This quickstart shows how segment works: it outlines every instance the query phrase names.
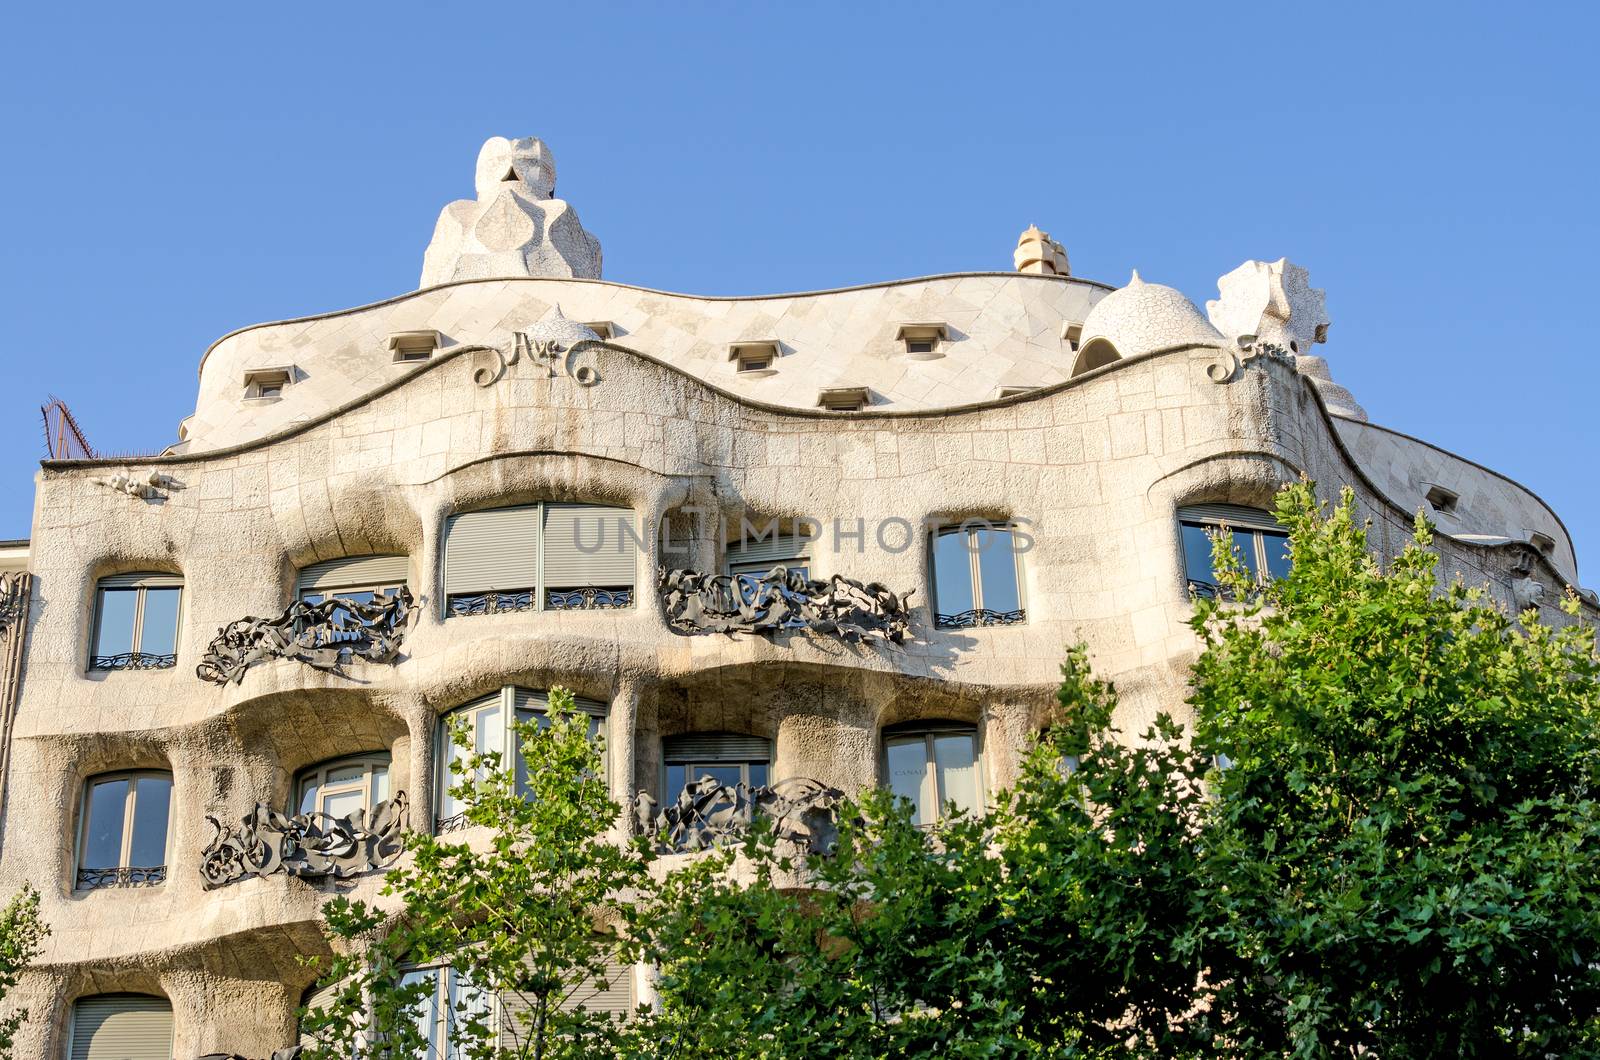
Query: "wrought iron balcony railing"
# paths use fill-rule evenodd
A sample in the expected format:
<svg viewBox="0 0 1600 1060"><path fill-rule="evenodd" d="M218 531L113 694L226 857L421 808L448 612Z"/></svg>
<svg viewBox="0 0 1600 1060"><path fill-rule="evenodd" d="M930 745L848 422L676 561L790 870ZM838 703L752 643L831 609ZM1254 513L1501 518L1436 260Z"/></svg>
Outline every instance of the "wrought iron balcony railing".
<svg viewBox="0 0 1600 1060"><path fill-rule="evenodd" d="M315 602L297 600L275 619L248 617L229 623L210 643L195 672L201 679L220 684L241 682L249 666L275 658L294 659L321 671L337 672L353 656L373 663L393 663L416 613L411 591L403 586L395 593L364 601L335 596Z"/></svg>
<svg viewBox="0 0 1600 1060"><path fill-rule="evenodd" d="M976 608L953 614L935 613L936 625L939 629L963 629L1020 624L1026 621L1026 609L999 611L983 608Z"/></svg>
<svg viewBox="0 0 1600 1060"><path fill-rule="evenodd" d="M538 594L533 590L494 591L478 594L453 594L447 599L448 617L456 617L537 611ZM585 610L626 609L634 606L634 589L630 587L584 587L568 590L545 590L542 610Z"/></svg>
<svg viewBox="0 0 1600 1060"><path fill-rule="evenodd" d="M880 583L864 583L836 574L826 581L809 579L803 572L778 565L764 574L711 575L688 569L662 570L657 579L669 626L683 634L748 633L771 635L782 631L801 630L832 635L849 642L883 640L902 644L909 630L909 599L913 590L897 594Z"/></svg>
<svg viewBox="0 0 1600 1060"><path fill-rule="evenodd" d="M80 869L77 874L77 887L81 889L151 886L165 882L168 870L165 865L155 866L127 866L89 869Z"/></svg>
<svg viewBox="0 0 1600 1060"><path fill-rule="evenodd" d="M146 670L174 668L176 661L176 653L164 654L137 652L128 652L105 656L95 655L90 659L90 669L103 671Z"/></svg>
<svg viewBox="0 0 1600 1060"><path fill-rule="evenodd" d="M382 868L392 863L402 853L407 814L407 796L401 791L374 806L369 816L363 809L342 818L319 812L288 816L259 803L235 830L226 829L217 817L207 816L216 834L202 853L201 872L207 890L254 876L267 876L280 871L291 876L345 878Z"/></svg>
<svg viewBox="0 0 1600 1060"><path fill-rule="evenodd" d="M760 786L729 785L708 775L686 785L675 801L659 809L655 798L643 791L634 799L633 828L636 835L646 837L659 853L690 852L741 840L758 814L771 819L774 837L816 854L832 854L838 835L838 808L844 800L844 792L808 778L791 778Z"/></svg>

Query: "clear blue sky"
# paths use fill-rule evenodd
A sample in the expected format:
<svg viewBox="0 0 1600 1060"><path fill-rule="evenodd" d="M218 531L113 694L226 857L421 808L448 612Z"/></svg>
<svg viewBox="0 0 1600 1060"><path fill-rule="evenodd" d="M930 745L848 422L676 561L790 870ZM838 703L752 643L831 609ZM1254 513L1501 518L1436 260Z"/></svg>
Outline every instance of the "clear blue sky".
<svg viewBox="0 0 1600 1060"><path fill-rule="evenodd" d="M1591 53L1600 23L1595 5L1107 4L920 4L400 5L17 6L9 10L0 85L6 163L0 171L7 220L0 264L6 351L0 431L0 538L28 535L45 394L63 396L102 451L157 451L193 407L198 359L211 340L244 324L354 306L413 288L438 208L471 192L474 153L486 135L540 135L555 151L560 191L603 242L608 279L694 293L731 294L810 289L948 271L1007 268L1017 232L1034 221L1066 244L1076 274L1123 284L1132 266L1203 303L1220 275L1246 259L1290 256L1329 292L1331 369L1380 423L1426 438L1521 480L1552 504L1575 535L1585 582L1600 585L1600 366L1585 320L1595 304L1600 88Z"/></svg>

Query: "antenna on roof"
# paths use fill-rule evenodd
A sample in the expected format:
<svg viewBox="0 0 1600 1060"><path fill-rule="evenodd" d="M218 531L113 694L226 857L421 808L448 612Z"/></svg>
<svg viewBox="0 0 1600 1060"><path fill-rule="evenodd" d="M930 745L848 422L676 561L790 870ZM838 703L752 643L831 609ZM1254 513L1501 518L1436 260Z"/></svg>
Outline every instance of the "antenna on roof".
<svg viewBox="0 0 1600 1060"><path fill-rule="evenodd" d="M64 401L50 394L47 404L41 407L48 458L54 460L92 459L96 456Z"/></svg>

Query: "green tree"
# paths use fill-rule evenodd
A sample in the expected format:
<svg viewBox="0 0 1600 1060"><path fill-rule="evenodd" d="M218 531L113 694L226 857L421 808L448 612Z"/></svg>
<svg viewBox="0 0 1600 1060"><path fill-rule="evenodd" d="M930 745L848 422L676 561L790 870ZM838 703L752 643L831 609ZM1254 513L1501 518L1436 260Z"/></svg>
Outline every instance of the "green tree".
<svg viewBox="0 0 1600 1060"><path fill-rule="evenodd" d="M20 892L11 898L0 912L0 999L4 998L17 985L21 973L37 956L49 930L39 916L39 894L31 885L25 884ZM18 1008L0 1020L0 1057L10 1057L16 1032L29 1016L27 1008Z"/></svg>
<svg viewBox="0 0 1600 1060"><path fill-rule="evenodd" d="M589 737L587 716L575 710L570 692L552 689L546 722L518 723L515 733L526 768L520 785L512 762L495 753L475 754L464 728L451 734L465 755L453 761L453 795L467 805L468 832L439 837L419 832L407 837L408 857L390 872L375 906L336 897L323 907L327 928L342 953L327 966L321 982L341 984L336 999L303 1017L317 1044L305 1053L310 1060L341 1060L355 1055L426 1056L428 1038L447 1024L452 1056L470 1060L511 1057L541 1060L619 1055L619 1021L584 1004L607 985L608 965L619 958L625 941L604 917L616 902L648 879L647 855L640 848L609 843L606 835L621 815L603 780L603 747ZM436 973L453 976L435 1010ZM448 963L451 972L419 974L415 969ZM496 998L508 1016L499 1019Z"/></svg>
<svg viewBox="0 0 1600 1060"><path fill-rule="evenodd" d="M1207 903L1224 916L1218 939L1237 961L1213 999L1237 1051L1252 1055L1422 1057L1595 1055L1600 1049L1600 788L1600 665L1593 628L1578 622L1578 602L1569 597L1560 629L1540 624L1535 614L1510 616L1476 588L1438 585L1431 529L1420 515L1410 544L1388 564L1373 555L1348 493L1325 515L1309 482L1283 491L1276 513L1291 535L1292 572L1252 597L1246 574L1219 541L1217 563L1242 605L1199 602L1193 624L1206 645L1193 674L1199 747L1232 763L1214 781L1203 861Z"/></svg>

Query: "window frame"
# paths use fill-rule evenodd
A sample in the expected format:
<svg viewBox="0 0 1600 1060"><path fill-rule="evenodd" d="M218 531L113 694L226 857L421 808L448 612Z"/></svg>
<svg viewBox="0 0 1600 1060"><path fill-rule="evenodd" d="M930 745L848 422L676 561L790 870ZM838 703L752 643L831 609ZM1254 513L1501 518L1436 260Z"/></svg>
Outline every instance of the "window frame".
<svg viewBox="0 0 1600 1060"><path fill-rule="evenodd" d="M1230 533L1248 533L1251 540L1251 557L1256 587L1264 587L1273 580L1269 566L1268 539L1281 539L1287 546L1289 534L1268 511L1233 504L1179 505L1176 515L1179 532L1179 548L1184 582L1189 595L1215 598L1223 594L1223 587L1215 580L1216 572L1208 552L1206 561L1211 570L1211 580L1204 581L1190 577L1188 543L1184 534L1184 528L1200 529L1208 534L1226 529Z"/></svg>
<svg viewBox="0 0 1600 1060"><path fill-rule="evenodd" d="M662 738L659 763L661 769L659 786L663 806L674 804L682 790L672 791L668 779L668 769L675 765L685 766L685 787L701 778L692 772L694 768L708 766L740 766L740 781L748 791L752 789L749 767L759 761L766 766L768 773L766 785L772 785L775 754L774 741L770 738L724 730L691 730ZM669 753L668 741L685 736L733 736L748 739L763 739L767 745L765 760L758 760L755 756L729 753L707 756Z"/></svg>
<svg viewBox="0 0 1600 1060"><path fill-rule="evenodd" d="M94 607L90 633L88 671L102 673L175 668L180 652L184 613L184 585L181 575L152 571L108 576L97 579L95 586ZM144 664L146 660L166 660L167 653L145 653L141 650L144 632L147 594L150 589L166 590L175 589L179 595L174 620L172 661ZM129 652L106 654L98 653L105 612L105 595L109 593L135 592L134 620ZM127 665L96 665L97 660L115 660L128 655ZM139 579L126 585L106 585L119 578ZM163 584L167 579L176 583Z"/></svg>
<svg viewBox="0 0 1600 1060"><path fill-rule="evenodd" d="M930 590L930 607L936 629L954 630L1026 624L1029 608L1024 553L1015 547L1018 524L1011 520L991 520L980 517L970 517L959 522L934 528L929 532L927 566ZM981 552L976 546L976 534L985 531L1004 532L1011 538L1018 606L1015 612L994 611L983 605ZM962 533L968 539L962 547L967 554L974 621L968 624L955 621L968 612L942 612L939 607L939 587L937 571L937 551L939 538Z"/></svg>
<svg viewBox="0 0 1600 1060"><path fill-rule="evenodd" d="M374 751L329 759L296 771L290 793L289 817L325 812L320 809L328 787L324 777L332 770L360 765L366 768L358 788L351 782L341 782L334 786L334 793L339 794L360 789L363 793L363 811L370 817L375 806L394 797L395 792L392 754L388 751ZM309 811L301 809L305 794L305 785L311 778L317 778L317 808ZM381 766L385 772L384 786L386 793L383 799L373 799L374 769Z"/></svg>
<svg viewBox="0 0 1600 1060"><path fill-rule="evenodd" d="M79 1005L85 1002L100 999L117 999L144 998L165 1002L169 1035L168 1053L172 1049L173 1040L170 1036L175 1030L175 1020L171 998L163 994L150 994L139 991L104 991L97 993L87 993L72 999L68 1015L65 1048L65 1055L69 1060L73 1057L80 1031L79 1026Z"/></svg>
<svg viewBox="0 0 1600 1060"><path fill-rule="evenodd" d="M74 892L116 887L155 886L166 881L173 854L173 819L176 809L176 786L171 770L149 769L134 769L101 773L85 778L82 783L73 864ZM124 780L130 783L124 800L117 866L89 869L83 865L91 813L93 791L98 786ZM138 781L145 778L160 778L167 781L169 792L167 818L164 829L163 860L159 866L130 865L135 818L138 802ZM108 882L84 883L85 873L114 874L114 879ZM147 870L138 880L133 877L133 870Z"/></svg>
<svg viewBox="0 0 1600 1060"><path fill-rule="evenodd" d="M491 614L604 610L628 610L638 606L640 584L637 569L643 538L639 531L639 514L633 506L584 501L539 500L531 502L465 509L446 514L438 562L442 620ZM449 588L449 540L456 518L483 512L513 511L517 509L529 509L535 512L534 549L534 584L527 587L452 593ZM615 518L618 522L617 532L632 537L634 565L632 580L627 584L595 584L566 588L550 588L547 583L549 513L555 508L586 507L603 509L600 519ZM587 603L576 606L550 605L551 596L587 599L591 593L595 597ZM485 599L484 610L454 609L452 599L474 600ZM624 530L620 524L625 519L630 522L630 530ZM523 606L517 598L529 597L527 606Z"/></svg>
<svg viewBox="0 0 1600 1060"><path fill-rule="evenodd" d="M493 708L501 710L501 744L502 766L506 765L506 749L513 746L514 730L512 726L520 711L538 715L546 714L546 710L516 706L518 690L548 698L549 690L509 684L494 692L459 705L439 715L435 731L434 764L434 834L441 834L465 826L465 807L451 807L448 791L454 776L449 767L453 759L453 746L449 735L452 719L470 712L474 714ZM609 783L611 773L609 736L611 704L574 695L575 707L598 722L590 737L598 736L604 743L605 752L602 756L602 779ZM516 768L519 755L509 763ZM456 812L445 814L446 808L452 808ZM478 731L474 721L474 735Z"/></svg>
<svg viewBox="0 0 1600 1060"><path fill-rule="evenodd" d="M986 774L984 748L980 730L976 724L947 719L930 719L885 726L880 733L880 766L883 786L892 790L888 751L891 741L901 741L919 737L923 740L924 766L923 786L927 785L931 779L936 799L934 807L935 819L921 821L918 827L929 828L946 822L945 807L948 801L945 796L945 786L938 767L933 741L939 736L968 735L973 740L975 805L968 815L969 819L984 814L988 805L988 787Z"/></svg>

